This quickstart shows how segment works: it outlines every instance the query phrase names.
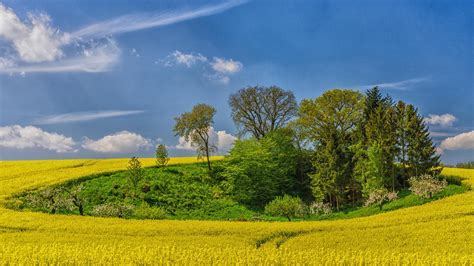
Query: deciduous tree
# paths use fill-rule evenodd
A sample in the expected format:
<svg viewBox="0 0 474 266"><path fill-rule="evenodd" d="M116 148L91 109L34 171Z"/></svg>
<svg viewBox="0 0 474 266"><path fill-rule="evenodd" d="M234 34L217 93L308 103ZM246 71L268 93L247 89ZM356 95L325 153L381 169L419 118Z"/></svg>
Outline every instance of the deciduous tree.
<svg viewBox="0 0 474 266"><path fill-rule="evenodd" d="M211 169L210 154L218 149L210 141L210 137L209 132L213 124L213 120L216 110L212 106L205 104L198 104L193 107L192 112L186 112L175 118L174 132L178 136L184 137L185 141L190 142L192 146L196 147L198 157L206 157L209 171Z"/></svg>

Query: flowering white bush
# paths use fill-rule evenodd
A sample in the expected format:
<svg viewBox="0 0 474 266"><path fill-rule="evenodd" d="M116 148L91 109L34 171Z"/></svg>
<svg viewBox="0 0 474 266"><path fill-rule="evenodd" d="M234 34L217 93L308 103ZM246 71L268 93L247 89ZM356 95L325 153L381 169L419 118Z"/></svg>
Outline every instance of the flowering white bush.
<svg viewBox="0 0 474 266"><path fill-rule="evenodd" d="M317 215L324 214L328 214L332 212L331 204L330 203L316 202L312 202L308 207L309 213L312 214Z"/></svg>
<svg viewBox="0 0 474 266"><path fill-rule="evenodd" d="M410 190L417 195L424 198L431 198L434 194L443 190L447 185L447 184L446 180L439 180L435 178L430 175L425 174L418 177L411 177L408 182L409 182L410 186Z"/></svg>
<svg viewBox="0 0 474 266"><path fill-rule="evenodd" d="M126 204L122 205L120 205L109 203L105 203L107 204L96 205L92 211L92 215L96 216L105 217L115 217L124 218L130 216L133 212L134 207L135 206Z"/></svg>
<svg viewBox="0 0 474 266"><path fill-rule="evenodd" d="M377 205L382 209L383 204L394 200L398 198L398 196L396 192L391 192L384 188L380 188L372 191L367 198L365 202L365 206Z"/></svg>

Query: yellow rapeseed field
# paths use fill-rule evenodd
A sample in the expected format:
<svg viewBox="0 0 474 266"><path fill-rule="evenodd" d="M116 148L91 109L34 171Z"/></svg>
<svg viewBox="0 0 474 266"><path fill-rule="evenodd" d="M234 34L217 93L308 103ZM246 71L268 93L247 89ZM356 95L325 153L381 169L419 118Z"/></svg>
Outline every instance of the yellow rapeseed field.
<svg viewBox="0 0 474 266"><path fill-rule="evenodd" d="M474 265L474 192L470 191L423 205L367 217L344 220L303 222L249 222L128 220L113 218L82 217L71 215L51 215L43 213L23 212L0 208L0 264L173 264L188 265L226 264L281 264L296 265L319 264L424 264L447 265ZM97 173L125 169L128 159L110 159L106 160L72 160L0 162L0 202L13 194L29 189ZM444 169L444 174L457 175L466 178L464 182L474 185L474 170ZM194 162L195 158L174 158L170 163L183 163ZM153 159L143 159L144 166L154 164Z"/></svg>

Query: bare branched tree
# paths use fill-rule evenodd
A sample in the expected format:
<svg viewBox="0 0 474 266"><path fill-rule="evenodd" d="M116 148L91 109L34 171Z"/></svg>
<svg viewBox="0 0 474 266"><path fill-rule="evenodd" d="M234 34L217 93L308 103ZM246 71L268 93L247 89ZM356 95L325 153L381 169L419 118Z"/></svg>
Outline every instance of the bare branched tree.
<svg viewBox="0 0 474 266"><path fill-rule="evenodd" d="M294 94L290 91L286 91L276 86L266 87L255 86L242 89L229 97L229 104L232 110L232 118L239 129L239 134L242 136L246 134L250 134L258 140L270 132L282 127L297 114L297 103Z"/></svg>

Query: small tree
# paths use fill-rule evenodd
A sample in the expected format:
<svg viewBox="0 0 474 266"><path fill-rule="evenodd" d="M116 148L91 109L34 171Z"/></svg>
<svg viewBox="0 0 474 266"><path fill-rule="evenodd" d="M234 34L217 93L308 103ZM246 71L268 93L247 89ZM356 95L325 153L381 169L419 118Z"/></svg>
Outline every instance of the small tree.
<svg viewBox="0 0 474 266"><path fill-rule="evenodd" d="M157 146L156 151L156 163L158 167L165 167L169 161L170 160L166 146L162 144L161 144Z"/></svg>
<svg viewBox="0 0 474 266"><path fill-rule="evenodd" d="M421 197L426 198L430 198L436 193L443 190L447 185L447 184L446 180L439 180L435 178L430 175L425 174L418 177L412 177L409 179L410 189L412 192Z"/></svg>
<svg viewBox="0 0 474 266"><path fill-rule="evenodd" d="M195 147L198 154L198 159L204 156L206 157L209 170L211 170L210 155L212 152L216 151L217 147L210 142L210 137L209 132L213 124L213 120L216 110L212 106L205 104L198 104L193 107L192 112L186 112L175 118L176 123L174 129L175 135L183 137L185 141L190 142L191 146Z"/></svg>
<svg viewBox="0 0 474 266"><path fill-rule="evenodd" d="M127 176L131 184L133 185L134 189L136 189L141 180L144 178L144 172L142 168L141 164L137 157L132 157L129 162L129 166L127 167L128 171L128 175Z"/></svg>
<svg viewBox="0 0 474 266"><path fill-rule="evenodd" d="M277 197L272 201L266 205L265 209L265 213L274 216L282 216L286 217L290 222L292 217L300 217L304 216L305 211L304 210L304 206L302 200L298 197L294 197L287 195L282 196L284 197Z"/></svg>
<svg viewBox="0 0 474 266"><path fill-rule="evenodd" d="M394 200L398 198L398 196L396 192L391 192L384 188L374 189L371 193L369 193L365 203L365 206L369 206L374 205L379 206L380 210L382 210L384 204Z"/></svg>

